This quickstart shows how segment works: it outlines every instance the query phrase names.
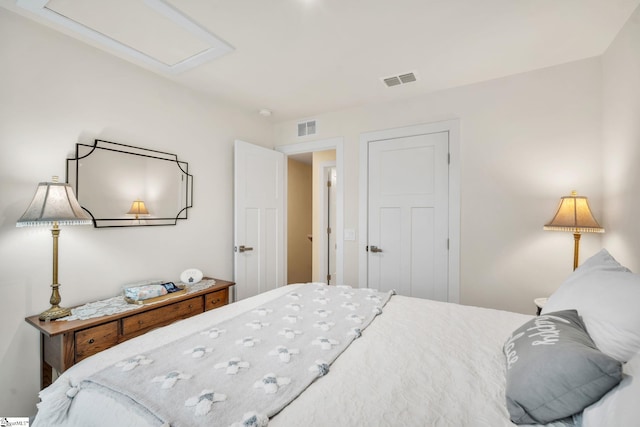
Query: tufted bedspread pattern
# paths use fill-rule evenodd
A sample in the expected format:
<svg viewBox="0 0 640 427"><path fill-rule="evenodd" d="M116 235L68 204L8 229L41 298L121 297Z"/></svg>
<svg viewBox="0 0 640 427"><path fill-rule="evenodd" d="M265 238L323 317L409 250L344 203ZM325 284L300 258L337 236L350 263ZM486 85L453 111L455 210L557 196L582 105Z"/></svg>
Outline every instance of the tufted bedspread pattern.
<svg viewBox="0 0 640 427"><path fill-rule="evenodd" d="M382 314L333 363L329 374L317 380L269 422L270 427L309 426L376 426L491 427L512 426L505 405L505 375L506 365L502 345L511 332L533 316L514 313L406 297L396 295L388 302ZM100 353L80 363L65 373L50 387L41 392L44 406L57 393L77 384L93 373L117 361L176 338L184 334L202 329L202 324L220 322L244 311L251 310L272 299L296 289L296 285L290 285L168 326ZM111 425L140 427L148 425L148 418L90 389L74 398L65 425L86 427ZM37 417L34 427L52 426L55 420Z"/></svg>

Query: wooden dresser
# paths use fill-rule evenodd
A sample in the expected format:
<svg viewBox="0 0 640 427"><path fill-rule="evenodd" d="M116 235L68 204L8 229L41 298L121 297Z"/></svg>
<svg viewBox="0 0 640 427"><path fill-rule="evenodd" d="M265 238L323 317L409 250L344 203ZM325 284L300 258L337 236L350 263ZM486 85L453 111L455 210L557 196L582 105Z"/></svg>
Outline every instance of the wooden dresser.
<svg viewBox="0 0 640 427"><path fill-rule="evenodd" d="M227 281L215 279L216 283L208 288L188 294L178 295L153 304L141 305L136 309L117 314L85 320L59 321L40 321L37 314L24 319L41 332L41 388L45 388L52 383L53 375L52 368L61 373L81 360L129 339L143 334L158 327L167 325L177 320L184 319L224 305L229 304L229 289L235 283Z"/></svg>

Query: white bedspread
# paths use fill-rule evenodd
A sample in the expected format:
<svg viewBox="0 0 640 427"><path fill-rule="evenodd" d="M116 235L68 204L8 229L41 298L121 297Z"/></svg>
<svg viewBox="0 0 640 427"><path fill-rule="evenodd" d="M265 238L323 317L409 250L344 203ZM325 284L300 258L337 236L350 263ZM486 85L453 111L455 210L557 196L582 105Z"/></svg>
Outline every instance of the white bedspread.
<svg viewBox="0 0 640 427"><path fill-rule="evenodd" d="M502 345L511 332L532 317L514 313L396 296L387 304L384 311L334 363L329 374L317 380L300 396L269 422L271 427L310 426L455 426L492 427L511 426L505 404L505 364ZM86 359L65 372L54 384L40 394L44 403L55 401L54 397L74 386L91 374L117 361L171 341L184 334L193 333L212 321L222 321L294 289L292 285L196 316L157 330ZM64 426L149 426L147 418L128 407L123 407L97 391L87 390L74 397ZM39 414L33 425L39 427L56 425L53 418L47 419Z"/></svg>

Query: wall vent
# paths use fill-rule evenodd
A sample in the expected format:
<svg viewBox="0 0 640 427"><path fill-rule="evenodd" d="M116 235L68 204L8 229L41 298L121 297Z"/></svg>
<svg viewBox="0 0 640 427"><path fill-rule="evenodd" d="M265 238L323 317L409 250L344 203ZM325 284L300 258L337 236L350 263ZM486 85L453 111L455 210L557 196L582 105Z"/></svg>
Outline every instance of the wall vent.
<svg viewBox="0 0 640 427"><path fill-rule="evenodd" d="M306 136L310 135L314 135L317 133L317 129L316 120L314 119L315 120L310 120L302 122L297 123L297 133L298 137Z"/></svg>
<svg viewBox="0 0 640 427"><path fill-rule="evenodd" d="M387 87L392 87L417 81L417 78L414 72L410 72L408 73L404 73L396 76L392 76L381 79Z"/></svg>

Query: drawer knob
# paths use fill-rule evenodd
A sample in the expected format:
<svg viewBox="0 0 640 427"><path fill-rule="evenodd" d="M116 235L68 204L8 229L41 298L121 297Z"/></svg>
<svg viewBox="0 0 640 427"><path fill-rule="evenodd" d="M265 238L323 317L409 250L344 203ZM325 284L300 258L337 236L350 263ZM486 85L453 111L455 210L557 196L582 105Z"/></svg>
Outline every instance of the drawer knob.
<svg viewBox="0 0 640 427"><path fill-rule="evenodd" d="M94 337L93 339L92 337L88 342L89 344L93 344L95 341Z"/></svg>

